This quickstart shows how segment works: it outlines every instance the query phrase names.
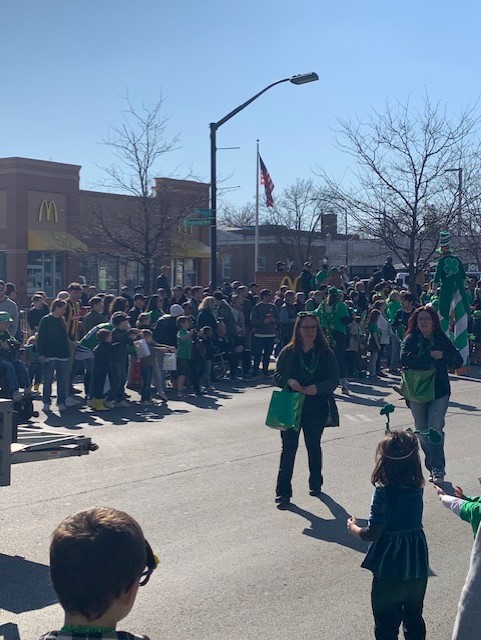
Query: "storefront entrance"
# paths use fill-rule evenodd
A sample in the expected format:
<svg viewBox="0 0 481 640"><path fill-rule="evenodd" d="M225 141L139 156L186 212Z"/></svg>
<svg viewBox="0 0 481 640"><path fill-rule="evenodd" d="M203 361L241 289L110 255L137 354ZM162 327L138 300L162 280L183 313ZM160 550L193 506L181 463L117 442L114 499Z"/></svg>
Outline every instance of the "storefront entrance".
<svg viewBox="0 0 481 640"><path fill-rule="evenodd" d="M28 251L27 281L27 293L30 297L38 290L44 291L48 298L53 298L60 290L65 289L66 284L64 280L65 259L63 254L58 252L38 251Z"/></svg>

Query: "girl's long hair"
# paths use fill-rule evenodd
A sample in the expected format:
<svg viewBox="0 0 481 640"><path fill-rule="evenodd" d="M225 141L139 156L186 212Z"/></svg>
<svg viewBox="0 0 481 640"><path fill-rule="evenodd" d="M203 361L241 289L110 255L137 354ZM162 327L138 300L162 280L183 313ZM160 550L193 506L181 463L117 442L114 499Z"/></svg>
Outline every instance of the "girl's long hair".
<svg viewBox="0 0 481 640"><path fill-rule="evenodd" d="M377 309L372 309L369 314L368 319L367 321L368 325L372 324L378 320L381 314L381 312Z"/></svg>
<svg viewBox="0 0 481 640"><path fill-rule="evenodd" d="M159 294L152 294L149 299L148 302L146 309L146 312L148 312L159 309L158 308L158 304Z"/></svg>
<svg viewBox="0 0 481 640"><path fill-rule="evenodd" d="M304 312L304 315L298 316L295 323L292 337L290 341L286 346L286 349L300 351L302 348L301 327L302 321L307 318L316 323L317 327L316 335L314 343L314 348L321 353L326 351L329 349L329 345L320 324L317 316L308 312Z"/></svg>
<svg viewBox="0 0 481 640"><path fill-rule="evenodd" d="M376 450L376 463L371 478L372 485L408 487L423 487L424 481L419 452L418 437L413 433L408 431L401 430L388 433L379 443Z"/></svg>
<svg viewBox="0 0 481 640"><path fill-rule="evenodd" d="M117 295L111 303L109 307L109 312L110 316L117 312L126 312L128 309L128 303L127 299Z"/></svg>
<svg viewBox="0 0 481 640"><path fill-rule="evenodd" d="M442 331L438 314L434 308L430 305L426 305L418 308L413 312L409 319L408 324L407 330L405 335L407 336L411 333L419 332L418 325L418 317L421 312L425 312L429 314L433 321L433 334L438 333L444 333Z"/></svg>

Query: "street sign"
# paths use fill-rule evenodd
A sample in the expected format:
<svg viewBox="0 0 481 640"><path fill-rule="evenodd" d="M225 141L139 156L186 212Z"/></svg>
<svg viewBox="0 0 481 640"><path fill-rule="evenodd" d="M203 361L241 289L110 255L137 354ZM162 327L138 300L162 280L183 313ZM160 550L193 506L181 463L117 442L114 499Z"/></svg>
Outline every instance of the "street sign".
<svg viewBox="0 0 481 640"><path fill-rule="evenodd" d="M199 217L211 217L212 210L211 209L195 208L194 211L195 215Z"/></svg>
<svg viewBox="0 0 481 640"><path fill-rule="evenodd" d="M211 220L210 217L208 218L198 218L184 219L182 223L182 226L206 226L211 224Z"/></svg>

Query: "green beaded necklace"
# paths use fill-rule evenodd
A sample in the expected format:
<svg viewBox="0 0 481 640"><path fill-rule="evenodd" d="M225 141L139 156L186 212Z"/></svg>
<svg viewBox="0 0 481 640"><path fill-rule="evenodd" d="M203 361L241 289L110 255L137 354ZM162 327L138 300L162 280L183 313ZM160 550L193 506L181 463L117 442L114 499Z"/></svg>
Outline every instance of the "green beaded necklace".
<svg viewBox="0 0 481 640"><path fill-rule="evenodd" d="M312 357L310 366L307 365L304 359L304 355L301 350L301 355L300 359L302 368L307 377L312 377L317 368L319 359L319 355L314 349L314 353Z"/></svg>
<svg viewBox="0 0 481 640"><path fill-rule="evenodd" d="M61 631L72 633L80 633L84 634L95 633L108 633L115 632L115 627L98 627L82 625L66 625L61 628Z"/></svg>

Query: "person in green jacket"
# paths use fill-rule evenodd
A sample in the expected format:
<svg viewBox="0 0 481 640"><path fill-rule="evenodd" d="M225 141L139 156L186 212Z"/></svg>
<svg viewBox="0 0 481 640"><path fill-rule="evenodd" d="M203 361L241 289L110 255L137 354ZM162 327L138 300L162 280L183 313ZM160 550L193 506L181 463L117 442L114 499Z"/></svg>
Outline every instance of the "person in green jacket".
<svg viewBox="0 0 481 640"><path fill-rule="evenodd" d="M472 497L465 495L463 489L457 485L455 488L455 496L447 495L440 486L435 485L435 489L443 505L457 515L464 521L470 523L475 538L477 533L481 519L481 497Z"/></svg>

